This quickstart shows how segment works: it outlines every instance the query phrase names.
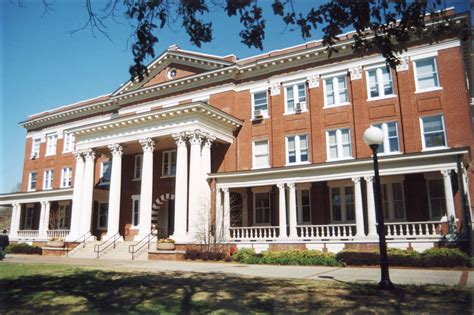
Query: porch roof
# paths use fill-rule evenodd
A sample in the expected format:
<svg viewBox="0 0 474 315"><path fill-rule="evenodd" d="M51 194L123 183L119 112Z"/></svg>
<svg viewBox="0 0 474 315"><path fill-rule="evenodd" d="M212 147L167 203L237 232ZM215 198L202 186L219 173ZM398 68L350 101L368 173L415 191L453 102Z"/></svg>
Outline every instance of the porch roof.
<svg viewBox="0 0 474 315"><path fill-rule="evenodd" d="M26 192L18 192L6 194L0 194L0 205L11 205L17 203L25 203L46 201L50 201L67 200L72 199L73 193L73 188L64 188L66 189L46 190L42 191Z"/></svg>

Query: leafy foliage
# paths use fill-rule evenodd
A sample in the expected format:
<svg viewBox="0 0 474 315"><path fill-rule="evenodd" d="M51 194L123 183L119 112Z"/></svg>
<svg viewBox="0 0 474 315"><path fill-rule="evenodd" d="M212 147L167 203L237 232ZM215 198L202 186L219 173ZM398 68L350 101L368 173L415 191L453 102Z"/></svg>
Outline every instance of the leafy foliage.
<svg viewBox="0 0 474 315"><path fill-rule="evenodd" d="M248 264L265 264L288 265L307 265L330 266L339 266L342 264L336 260L335 255L314 250L294 250L273 252L271 251L265 251L257 255L253 249L240 249L232 255L232 259L235 261Z"/></svg>
<svg viewBox="0 0 474 315"><path fill-rule="evenodd" d="M10 244L6 249L6 253L17 254L36 254L40 255L42 254L42 250L41 248L37 246L33 246L25 243L18 243L16 244Z"/></svg>
<svg viewBox="0 0 474 315"><path fill-rule="evenodd" d="M199 260L210 261L208 260L215 261L221 261L225 259L226 257L225 253L221 252L206 251L202 251L194 249L187 249L185 255L185 259L192 260Z"/></svg>

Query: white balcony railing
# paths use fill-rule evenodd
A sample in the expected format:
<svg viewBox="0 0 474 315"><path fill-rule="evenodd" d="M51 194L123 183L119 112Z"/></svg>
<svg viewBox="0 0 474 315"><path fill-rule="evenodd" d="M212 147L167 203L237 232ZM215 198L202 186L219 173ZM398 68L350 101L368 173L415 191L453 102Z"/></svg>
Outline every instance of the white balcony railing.
<svg viewBox="0 0 474 315"><path fill-rule="evenodd" d="M385 223L386 231L386 237L394 239L397 238L437 238L441 237L441 229L439 221L427 221L425 222L394 222Z"/></svg>
<svg viewBox="0 0 474 315"><path fill-rule="evenodd" d="M355 234L355 224L333 224L329 225L301 225L297 226L297 234L299 238L308 239L345 239L353 237Z"/></svg>
<svg viewBox="0 0 474 315"><path fill-rule="evenodd" d="M48 230L47 233L48 238L62 238L62 239L66 238L69 234L70 230Z"/></svg>
<svg viewBox="0 0 474 315"><path fill-rule="evenodd" d="M33 239L38 237L39 235L39 231L37 230L18 230L18 238L22 238Z"/></svg>
<svg viewBox="0 0 474 315"><path fill-rule="evenodd" d="M267 240L276 239L279 235L279 227L274 227L268 226L270 227L230 227L230 236L232 240Z"/></svg>

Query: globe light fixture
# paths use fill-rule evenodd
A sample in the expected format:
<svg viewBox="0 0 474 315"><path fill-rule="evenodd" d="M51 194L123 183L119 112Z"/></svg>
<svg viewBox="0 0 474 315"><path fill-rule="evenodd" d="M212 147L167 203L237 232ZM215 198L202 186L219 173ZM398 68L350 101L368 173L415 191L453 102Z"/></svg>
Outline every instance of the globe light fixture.
<svg viewBox="0 0 474 315"><path fill-rule="evenodd" d="M377 223L377 231L379 238L380 265L381 271L381 280L378 285L379 289L386 290L391 290L395 288L389 277L389 266L385 233L385 228L381 196L380 178L379 173L377 150L383 142L384 136L383 132L381 129L371 126L365 130L363 137L364 142L371 148L373 157L374 178L373 185L375 196L376 217Z"/></svg>

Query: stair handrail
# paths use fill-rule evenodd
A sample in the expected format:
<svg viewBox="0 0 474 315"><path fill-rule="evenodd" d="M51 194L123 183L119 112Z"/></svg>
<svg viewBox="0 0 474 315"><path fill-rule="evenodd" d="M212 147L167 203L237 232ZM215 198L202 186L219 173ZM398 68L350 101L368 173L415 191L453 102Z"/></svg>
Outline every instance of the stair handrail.
<svg viewBox="0 0 474 315"><path fill-rule="evenodd" d="M94 246L94 252L98 253L97 254L97 258L101 257L100 256L100 252L101 254L104 250L113 245L114 250L116 246L116 242L121 236L119 232L117 232L117 233L110 237L108 239L101 243Z"/></svg>
<svg viewBox="0 0 474 315"><path fill-rule="evenodd" d="M133 245L129 245L129 253L132 254L132 260L138 256L134 254L138 253L146 244L148 247L149 250L150 248L150 244L152 240L156 237L158 240L161 236L161 229L158 229L158 233L157 234L153 233L148 234L135 244ZM137 248L135 247L140 246Z"/></svg>
<svg viewBox="0 0 474 315"><path fill-rule="evenodd" d="M69 255L70 247L69 248L70 243L80 243L73 248L75 248L82 245L83 248L85 248L86 241L90 238L92 237L96 238L95 237L90 231L88 231L75 240L74 241L65 243L66 247L66 253L67 257Z"/></svg>

